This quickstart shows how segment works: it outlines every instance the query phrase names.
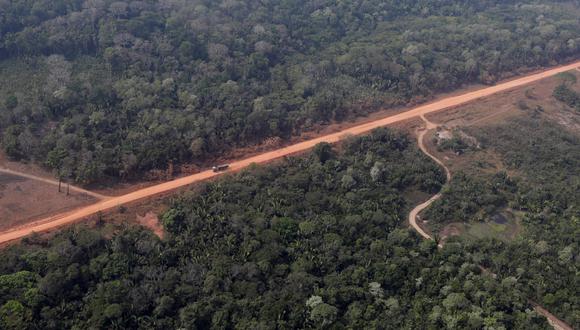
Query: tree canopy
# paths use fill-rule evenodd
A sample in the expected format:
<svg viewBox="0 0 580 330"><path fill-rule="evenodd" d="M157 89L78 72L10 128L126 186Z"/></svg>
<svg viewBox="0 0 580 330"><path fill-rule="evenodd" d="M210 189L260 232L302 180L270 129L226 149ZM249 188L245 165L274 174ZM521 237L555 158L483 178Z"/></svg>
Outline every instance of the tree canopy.
<svg viewBox="0 0 580 330"><path fill-rule="evenodd" d="M580 326L580 292L577 275L580 264L579 241L580 231L580 140L577 135L552 122L541 115L529 114L519 118L511 119L506 122L481 128L467 128L470 134L476 137L482 145L498 153L506 167L514 174L508 175L503 171L493 174L468 175L462 172L454 176L448 188L444 190L442 199L434 203L425 215L433 224L434 229L450 222L466 222L491 221L492 216L508 208L518 212L523 229L520 237L511 242L504 242L496 240L480 240L469 243L471 251L480 257L483 265L498 275L506 277L513 276L525 285L524 289L530 299L534 300L566 320L574 327Z"/></svg>
<svg viewBox="0 0 580 330"><path fill-rule="evenodd" d="M12 158L33 160L59 171L48 159L51 151L65 149L68 153L64 162L69 178L81 183L99 180L106 176L127 177L150 169L166 167L169 162L198 162L234 147L258 143L270 137L286 138L321 123L352 118L380 108L420 101L438 92L456 88L466 83L490 83L519 70L554 64L577 56L580 49L580 10L575 2L520 0L459 1L451 0L431 2L412 0L283 1L227 0L160 1L62 0L51 1L16 0L0 2L0 126L3 148Z"/></svg>
<svg viewBox="0 0 580 330"><path fill-rule="evenodd" d="M426 241L410 230L401 228L409 207L404 195L415 190L432 193L439 188L444 178L442 171L408 141L407 137L381 129L370 136L350 140L340 152L323 144L308 156L288 159L280 164L257 168L205 185L200 191L176 198L161 218L169 236L163 241L142 229L128 228L107 239L98 231L71 227L48 241L31 238L24 244L12 247L0 254L0 318L2 327L24 329L100 328L189 329L304 328L479 329L483 327L541 329L548 327L546 321L530 310L519 279L510 276L499 281L483 273L471 253L459 244L451 244L439 251L433 241ZM371 173L377 163L382 163L380 174L373 177Z"/></svg>

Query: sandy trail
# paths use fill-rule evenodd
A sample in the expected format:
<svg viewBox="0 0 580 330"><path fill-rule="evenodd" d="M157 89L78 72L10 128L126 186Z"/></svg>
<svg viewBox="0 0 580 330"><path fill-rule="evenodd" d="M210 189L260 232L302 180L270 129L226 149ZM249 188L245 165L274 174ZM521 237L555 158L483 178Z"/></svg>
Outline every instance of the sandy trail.
<svg viewBox="0 0 580 330"><path fill-rule="evenodd" d="M39 181L56 186L60 185L58 181L45 178L33 175L11 170L10 169L0 168L0 173L3 173L17 176L22 177L33 180ZM85 194L94 197L98 199L107 199L108 196L103 195L74 186L70 184L70 190ZM62 182L62 187L66 190L66 184Z"/></svg>
<svg viewBox="0 0 580 330"><path fill-rule="evenodd" d="M231 163L230 167L232 171L240 170L253 163L264 163L279 158L307 150L322 142L334 143L340 141L344 136L365 134L376 128L403 121L422 115L455 107L472 101L515 88L567 71L575 69L580 66L580 60L576 63L558 67L489 87L444 99L418 107L408 111L371 122L349 128L342 131L292 145L259 155ZM63 215L59 215L38 221L0 234L0 244L19 239L35 232L47 231L82 219L89 216L129 203L170 191L223 174L209 170L203 172L139 190L122 196L109 198L94 204Z"/></svg>
<svg viewBox="0 0 580 330"><path fill-rule="evenodd" d="M417 138L419 147L424 154L425 154L438 164L445 170L446 174L446 182L448 183L451 179L451 174L446 165L441 161L433 155L429 153L423 142L424 137L429 130L435 129L437 125L427 120L424 115L420 115L421 119L425 122L426 128L420 131ZM417 220L418 214L422 211L430 206L434 202L442 197L442 192L440 192L435 195L425 202L417 206L409 213L409 217L408 219L410 224L420 235L426 239L434 239L418 225ZM442 245L440 244L437 246L442 247Z"/></svg>

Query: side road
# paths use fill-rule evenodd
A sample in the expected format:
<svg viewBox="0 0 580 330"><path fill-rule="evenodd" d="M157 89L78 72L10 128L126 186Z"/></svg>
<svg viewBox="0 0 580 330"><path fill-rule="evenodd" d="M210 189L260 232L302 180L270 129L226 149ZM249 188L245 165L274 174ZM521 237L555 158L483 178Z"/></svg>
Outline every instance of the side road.
<svg viewBox="0 0 580 330"><path fill-rule="evenodd" d="M435 195L425 202L417 206L409 213L409 217L408 219L410 224L420 235L426 239L434 239L427 233L418 225L417 220L419 213L430 206L432 203L441 198L442 194L441 191ZM426 127L418 133L418 144L421 151L438 164L445 170L446 174L446 182L449 182L451 179L451 174L448 168L444 164L444 163L428 152L423 142L425 134L430 130L435 129L437 125L427 120L422 113L421 118L425 124ZM440 243L438 247L443 247Z"/></svg>

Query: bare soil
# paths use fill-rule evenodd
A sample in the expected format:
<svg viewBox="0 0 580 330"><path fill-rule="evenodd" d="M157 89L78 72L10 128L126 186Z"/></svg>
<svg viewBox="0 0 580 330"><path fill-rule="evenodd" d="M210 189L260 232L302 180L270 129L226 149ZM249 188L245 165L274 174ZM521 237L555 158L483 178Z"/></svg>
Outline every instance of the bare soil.
<svg viewBox="0 0 580 330"><path fill-rule="evenodd" d="M0 230L4 230L25 224L31 220L37 218L44 217L57 212L65 212L86 205L95 203L97 199L86 194L77 192L71 190L68 196L64 193L58 193L58 189L56 186L30 179L4 173L0 173Z"/></svg>
<svg viewBox="0 0 580 330"><path fill-rule="evenodd" d="M32 162L20 162L11 160L2 152L0 152L0 168L5 168L17 172L25 173L29 175L41 177L42 178L54 180L55 176L51 172Z"/></svg>
<svg viewBox="0 0 580 330"><path fill-rule="evenodd" d="M544 118L554 121L575 134L580 134L580 114L569 108L553 98L552 93L561 80L558 76L553 76L520 88L499 93L493 96L446 111L425 115L428 119L448 128L477 127L483 127L495 124L513 117L528 115L539 110ZM458 155L451 151L438 151L433 142L433 134L425 138L426 148L436 157L443 160L453 174L460 170L469 174L484 173L494 173L501 170L505 171L510 175L518 175L515 171L507 169L499 156L493 150L485 149ZM577 76L580 82L580 71L574 70L568 72ZM576 83L571 87L580 93L580 83ZM528 108L522 110L522 105Z"/></svg>
<svg viewBox="0 0 580 330"><path fill-rule="evenodd" d="M561 79L556 75L519 88L501 92L490 97L445 111L425 115L427 119L448 127L467 126L485 126L499 122L512 117L536 111L542 112L545 116L561 124L571 131L580 132L580 119L574 111L553 98L553 90L561 83ZM579 82L570 87L580 93L580 70L572 70L568 72L578 77ZM525 105L526 109L522 109Z"/></svg>
<svg viewBox="0 0 580 330"><path fill-rule="evenodd" d="M163 239L164 235L164 231L159 219L159 216L154 212L150 211L141 216L136 213L136 223L151 230L152 232L160 238Z"/></svg>
<svg viewBox="0 0 580 330"><path fill-rule="evenodd" d="M444 244L450 237L457 236L461 235L461 234L463 230L462 225L457 223L452 223L447 225L441 230L439 234L440 236L441 244Z"/></svg>

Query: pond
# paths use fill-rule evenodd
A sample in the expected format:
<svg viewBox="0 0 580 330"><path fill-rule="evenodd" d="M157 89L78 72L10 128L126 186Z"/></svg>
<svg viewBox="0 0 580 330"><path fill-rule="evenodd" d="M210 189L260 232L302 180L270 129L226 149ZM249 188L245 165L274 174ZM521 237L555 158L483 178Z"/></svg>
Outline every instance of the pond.
<svg viewBox="0 0 580 330"><path fill-rule="evenodd" d="M503 213L499 213L495 215L490 219L495 223L498 224L504 224L508 223L508 219L506 217Z"/></svg>

